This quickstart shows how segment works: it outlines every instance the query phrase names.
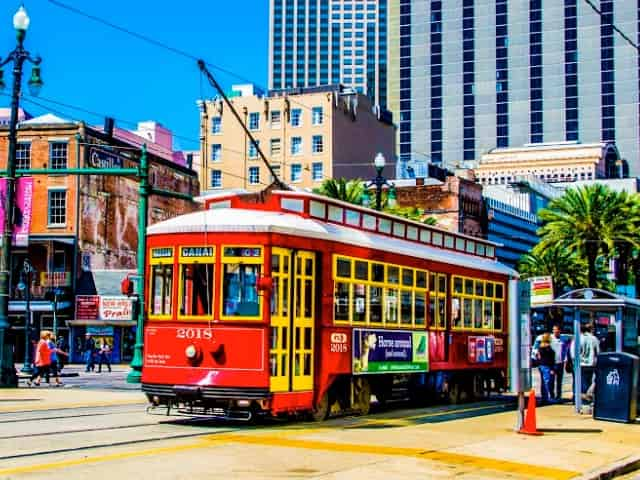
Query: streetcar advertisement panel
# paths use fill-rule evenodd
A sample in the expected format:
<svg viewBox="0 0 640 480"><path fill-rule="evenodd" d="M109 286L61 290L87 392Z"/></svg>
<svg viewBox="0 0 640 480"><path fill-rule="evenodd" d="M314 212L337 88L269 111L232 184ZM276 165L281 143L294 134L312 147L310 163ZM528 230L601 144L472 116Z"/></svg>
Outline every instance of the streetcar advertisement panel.
<svg viewBox="0 0 640 480"><path fill-rule="evenodd" d="M426 332L394 331L378 329L364 329L354 328L353 333L352 365L354 374L381 373L399 373L422 372L428 371L428 345Z"/></svg>

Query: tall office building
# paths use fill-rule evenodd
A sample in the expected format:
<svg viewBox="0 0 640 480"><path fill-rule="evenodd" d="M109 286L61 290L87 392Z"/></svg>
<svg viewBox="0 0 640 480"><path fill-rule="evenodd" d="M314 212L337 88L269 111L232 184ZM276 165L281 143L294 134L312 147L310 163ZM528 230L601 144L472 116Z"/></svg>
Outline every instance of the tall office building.
<svg viewBox="0 0 640 480"><path fill-rule="evenodd" d="M269 88L275 90L296 87L308 87L340 83L352 87L371 98L373 103L385 107L387 102L387 0L270 0L269 79Z"/></svg>
<svg viewBox="0 0 640 480"><path fill-rule="evenodd" d="M634 41L640 40L640 2L628 0L591 0L603 15L598 14L583 0L390 0L389 59L389 105L399 126L398 146L401 160L410 161L423 160L450 166L467 161L476 161L493 148L568 141L586 143L615 142L621 154L629 163L632 175L640 175L639 148L639 124L640 57L636 50L614 31L612 23Z"/></svg>

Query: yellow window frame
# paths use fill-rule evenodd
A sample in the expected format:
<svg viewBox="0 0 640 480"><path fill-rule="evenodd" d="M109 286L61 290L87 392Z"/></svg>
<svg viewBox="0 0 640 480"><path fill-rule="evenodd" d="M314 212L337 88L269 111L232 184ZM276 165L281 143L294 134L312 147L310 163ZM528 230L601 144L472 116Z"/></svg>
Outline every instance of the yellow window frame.
<svg viewBox="0 0 640 480"><path fill-rule="evenodd" d="M447 291L449 287L447 283L447 275L443 273L433 272L429 272L427 288L429 292L428 298L427 311L429 311L431 301L433 298L434 304L434 317L429 319L428 325L431 330L446 330L447 324L447 313L448 309L447 300ZM439 291L440 279L444 279L445 287L444 292ZM442 317L440 314L440 300L444 300L444 311Z"/></svg>
<svg viewBox="0 0 640 480"><path fill-rule="evenodd" d="M332 278L334 282L334 291L333 324L338 325L344 325L365 326L381 328L399 328L422 329L426 328L426 317L423 324L416 323L415 312L415 297L418 292L424 294L428 299L429 271L401 265L338 254L334 254L332 261ZM335 320L335 297L338 283L346 284L349 288L348 297L349 308L348 313L349 320ZM354 321L355 295L355 285L365 285L365 321ZM382 323L371 322L371 288L382 288L381 307ZM401 298L403 290L412 292L411 324L401 323ZM389 290L397 290L397 295L395 308L397 323L391 323L387 321L386 308ZM356 262L367 262L367 280L361 279L356 277ZM340 260L350 261L350 276L344 276L338 275L338 264ZM383 266L384 270L383 281L373 281L373 274L374 264ZM408 270L412 272L412 285L404 285L402 281L403 270ZM389 268L398 268L398 278L396 283L389 283ZM417 272L422 273L427 278L425 287L416 287ZM429 305L425 304L425 315Z"/></svg>
<svg viewBox="0 0 640 480"><path fill-rule="evenodd" d="M206 320L211 318L214 314L215 304L214 300L215 296L215 287L216 249L215 245L181 245L178 247L179 251L178 260L178 305L177 316L178 320L182 320L186 321L193 320ZM211 309L212 313L209 315L181 315L184 300L183 295L184 291L183 278L183 265L210 264L213 266L213 283L211 286ZM212 255L208 256L183 256L183 248L211 248Z"/></svg>
<svg viewBox="0 0 640 480"><path fill-rule="evenodd" d="M172 247L154 247L149 249L148 254L148 260L150 268L148 283L149 292L148 307L148 318L151 320L163 320L167 321L172 320L173 310L173 290L175 287L172 282L171 297L171 312L168 314L152 314L154 301L153 288L153 267L157 265L171 265L175 270L175 248L171 246ZM170 255L154 256L154 252L161 252L166 253L171 252Z"/></svg>
<svg viewBox="0 0 640 480"><path fill-rule="evenodd" d="M234 316L224 315L224 290L223 286L224 280L224 264L239 263L237 259L242 259L244 264L261 265L261 276L265 271L264 259L265 257L265 246L259 245L225 244L220 246L220 268L219 277L221 287L219 301L220 319L227 321L244 321L261 322L264 320L263 309L263 296L258 292L258 316ZM261 253L259 257L241 257L226 255L225 248L245 248L260 249Z"/></svg>
<svg viewBox="0 0 640 480"><path fill-rule="evenodd" d="M459 310L460 320L460 326L455 326L452 321L451 329L461 331L486 332L502 332L504 328L504 300L505 284L502 282L497 282L471 277L458 275L454 275L451 279L452 288L451 301L458 298L460 306ZM482 323L484 324L485 301L491 302L491 321L489 327L475 327L475 310L477 301L481 301L482 311ZM471 327L464 326L464 318L465 310L464 303L465 298L471 301ZM498 302L502 304L502 327L498 329L494 325L495 315L495 303ZM461 281L461 292L454 291L456 279ZM468 281L472 281L472 294L466 293L466 286ZM476 295L478 282L482 284L482 289L483 295ZM497 297L497 287L499 284L502 288L502 295ZM492 285L492 295L487 294L487 286Z"/></svg>

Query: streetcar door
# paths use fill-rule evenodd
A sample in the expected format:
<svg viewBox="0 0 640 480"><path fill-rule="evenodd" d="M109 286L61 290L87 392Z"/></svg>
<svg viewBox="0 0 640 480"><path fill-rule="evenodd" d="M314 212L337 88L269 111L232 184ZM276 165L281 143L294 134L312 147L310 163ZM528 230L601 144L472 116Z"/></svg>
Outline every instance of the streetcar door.
<svg viewBox="0 0 640 480"><path fill-rule="evenodd" d="M292 289L291 282L291 250L273 247L272 249L271 272L273 283L271 303L270 340L270 390L274 392L288 391L290 383L290 365L291 361L290 350L291 332L290 325L291 317L290 308L291 302L290 293Z"/></svg>
<svg viewBox="0 0 640 480"><path fill-rule="evenodd" d="M306 251L298 251L294 253L293 290L293 306L292 351L293 355L292 370L292 391L313 390L314 342L315 300L315 253Z"/></svg>

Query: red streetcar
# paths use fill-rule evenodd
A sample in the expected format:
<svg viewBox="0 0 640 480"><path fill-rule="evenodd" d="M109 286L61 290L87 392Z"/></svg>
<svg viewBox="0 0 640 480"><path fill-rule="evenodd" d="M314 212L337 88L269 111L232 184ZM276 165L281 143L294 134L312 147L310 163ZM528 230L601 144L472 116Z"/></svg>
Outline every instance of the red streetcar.
<svg viewBox="0 0 640 480"><path fill-rule="evenodd" d="M381 403L403 394L421 398L444 394L457 401L503 387L506 380L508 319L509 281L516 273L495 260L495 245L484 240L447 231L309 193L269 190L256 194L232 194L204 198L206 209L162 222L148 228L146 321L142 388L153 405L188 406L202 414L247 420L256 415L312 414L318 420L341 411L368 413L372 394Z"/></svg>

